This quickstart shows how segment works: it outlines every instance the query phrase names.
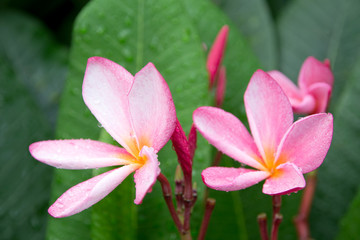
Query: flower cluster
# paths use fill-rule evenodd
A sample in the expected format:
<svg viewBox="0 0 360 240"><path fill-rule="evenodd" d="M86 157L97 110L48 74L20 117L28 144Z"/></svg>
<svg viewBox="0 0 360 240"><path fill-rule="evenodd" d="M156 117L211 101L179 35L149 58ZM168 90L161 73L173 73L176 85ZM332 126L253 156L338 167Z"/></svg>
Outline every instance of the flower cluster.
<svg viewBox="0 0 360 240"><path fill-rule="evenodd" d="M136 194L135 203L140 204L145 196L151 189L160 173L159 163L156 153L172 138L176 150L187 162L180 163L191 182L191 168L196 138L193 131L187 140L177 119L173 100L168 86L153 64L149 63L134 76L118 64L101 57L92 57L88 61L83 84L83 97L86 104L93 114L106 130L123 148L94 140L58 140L37 142L30 145L29 149L33 157L42 162L55 167L69 169L84 169L124 165L92 178L69 189L49 208L49 213L55 217L66 217L77 213L91 206L102 199L114 189L131 173L135 171ZM294 122L292 108L297 112L324 112L332 89L333 78L327 63L322 63L313 58L309 58L304 62L299 79L300 90L296 88L284 75L276 71L266 73L261 70L256 71L250 81L244 96L245 107L252 136L244 125L233 115L219 108L211 107L200 107L193 113L193 119L196 129L213 145L219 150L239 162L250 167L232 168L211 166L202 172L203 181L209 187L217 190L232 191L243 189L264 180L263 193L271 195L287 194L304 188L306 183L303 174L314 170L322 163L331 143L333 128L333 118L331 114L323 113L314 114ZM211 84L219 73L228 30L227 26L222 31L213 54L209 58ZM216 48L218 57L214 56Z"/></svg>

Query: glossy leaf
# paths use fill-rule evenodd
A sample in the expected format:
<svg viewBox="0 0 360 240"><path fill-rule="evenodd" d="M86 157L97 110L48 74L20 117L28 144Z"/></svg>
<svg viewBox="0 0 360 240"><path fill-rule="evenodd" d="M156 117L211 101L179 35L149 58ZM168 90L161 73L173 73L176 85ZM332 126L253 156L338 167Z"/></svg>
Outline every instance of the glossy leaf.
<svg viewBox="0 0 360 240"><path fill-rule="evenodd" d="M52 126L56 117L57 98L60 93L66 72L66 51L54 41L49 32L41 23L31 17L15 11L0 11L0 123L0 197L1 201L0 208L0 239L44 239L45 233L48 202L53 169L34 160L29 154L28 147L33 142L52 137Z"/></svg>
<svg viewBox="0 0 360 240"><path fill-rule="evenodd" d="M347 210L347 211L340 223L339 230L339 232L336 238L336 239L340 240L345 239L351 239L357 236L359 236L360 232L359 230L360 218L359 212L360 208L360 192L358 189L358 192L353 201Z"/></svg>
<svg viewBox="0 0 360 240"><path fill-rule="evenodd" d="M250 1L244 0L214 0L217 4L228 16L234 23L250 44L254 52L261 62L261 68L266 71L277 68L278 64L279 51L278 51L276 31L272 17L266 0L254 0Z"/></svg>

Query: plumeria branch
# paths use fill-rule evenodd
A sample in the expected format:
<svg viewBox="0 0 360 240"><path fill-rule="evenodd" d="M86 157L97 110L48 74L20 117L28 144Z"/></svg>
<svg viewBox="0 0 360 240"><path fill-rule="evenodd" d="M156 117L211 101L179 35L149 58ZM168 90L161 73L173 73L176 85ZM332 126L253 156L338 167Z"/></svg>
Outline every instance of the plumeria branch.
<svg viewBox="0 0 360 240"><path fill-rule="evenodd" d="M277 240L278 238L278 232L280 224L282 220L282 214L281 216L280 211L282 200L281 195L275 195L272 197L273 209L272 227L271 230L271 240Z"/></svg>
<svg viewBox="0 0 360 240"><path fill-rule="evenodd" d="M273 219L271 234L271 240L277 240L278 238L278 234L280 223L281 223L283 218L282 214L276 213Z"/></svg>
<svg viewBox="0 0 360 240"><path fill-rule="evenodd" d="M298 239L301 240L308 240L310 237L310 233L308 220L311 208L314 195L316 188L317 176L316 171L309 173L307 177L307 185L303 192L301 203L298 214L294 219L295 224L298 235Z"/></svg>
<svg viewBox="0 0 360 240"><path fill-rule="evenodd" d="M267 221L267 217L265 213L262 213L257 216L258 226L259 224L260 235L262 240L267 240L270 238L268 238Z"/></svg>
<svg viewBox="0 0 360 240"><path fill-rule="evenodd" d="M204 215L203 219L199 233L198 238L198 240L202 240L206 238L205 237L208 226L212 212L215 206L216 200L212 198L208 198L206 201L206 203Z"/></svg>
<svg viewBox="0 0 360 240"><path fill-rule="evenodd" d="M184 218L183 229L185 233L190 232L190 223L191 211L193 203L192 175L192 153L190 152L189 143L184 131L183 130L181 125L177 119L175 130L171 138L176 155L177 153L179 163L183 172L184 180L184 191L183 195L184 211Z"/></svg>
<svg viewBox="0 0 360 240"><path fill-rule="evenodd" d="M172 201L172 194L171 187L168 180L167 179L162 173L160 173L157 179L160 183L162 188L163 196L167 205L172 218L177 228L180 233L183 233L183 227L181 222L176 211Z"/></svg>

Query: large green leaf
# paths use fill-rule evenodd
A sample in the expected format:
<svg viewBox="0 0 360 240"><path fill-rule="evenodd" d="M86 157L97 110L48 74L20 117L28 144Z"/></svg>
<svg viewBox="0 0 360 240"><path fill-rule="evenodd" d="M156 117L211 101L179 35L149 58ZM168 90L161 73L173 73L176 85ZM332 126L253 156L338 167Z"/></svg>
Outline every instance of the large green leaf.
<svg viewBox="0 0 360 240"><path fill-rule="evenodd" d="M358 237L360 233L359 224L360 226L360 217L359 213L360 209L360 189L358 183L359 179L357 170L360 166L359 161L359 152L355 150L360 149L360 143L359 139L360 133L360 114L359 110L360 94L360 60L355 66L355 70L351 76L350 81L344 92L343 97L337 108L336 116L335 128L341 129L335 137L330 155L335 158L337 155L338 159L337 165L341 166L341 171L345 171L348 177L343 177L342 181L337 184L340 185L343 183L353 182L347 186L347 191L343 191L337 194L334 193L337 201L341 201L342 195L351 193L351 198L357 190L357 194L353 199L351 205L347 208L347 212L340 223L340 230L336 239L354 239ZM344 209L340 209L339 216L340 216L344 213ZM326 206L331 208L332 203L327 203ZM352 159L344 164L341 163L345 160ZM355 188L358 184L358 190Z"/></svg>
<svg viewBox="0 0 360 240"><path fill-rule="evenodd" d="M279 20L281 50L280 69L295 81L301 65L305 58L311 55L320 59L329 58L335 75L335 82L330 110L334 115L334 135L333 142L328 155L324 163L319 169L318 187L316 193L310 222L312 235L320 239L330 239L336 234L340 218L345 212L348 205L352 200L358 186L359 179L358 174L352 172L356 167L360 167L357 157L360 153L357 146L358 140L356 134L356 117L353 113L358 111L355 107L350 110L343 101L350 97L349 92L354 86L349 75L356 66L354 64L360 55L360 29L358 23L360 19L360 2L355 0L338 1L314 0L294 1Z"/></svg>
<svg viewBox="0 0 360 240"><path fill-rule="evenodd" d="M192 113L195 108L207 104L207 77L205 67L205 58L200 41L188 18L184 14L183 6L177 1L137 1L97 0L88 4L77 19L75 26L71 56L71 68L62 104L58 127L58 138L98 138L100 130L96 121L84 104L81 95L81 86L87 58L95 55L105 57L117 62L134 74L144 66L147 62L152 61L167 81L172 92L178 116L186 132L192 124ZM136 208L132 200L121 198L121 195L129 195L131 199L135 197L133 193L134 185L133 181L128 181L118 188L102 202L92 208L74 216L64 219L52 219L49 225L48 239L91 239L91 233L94 238L109 239L130 239L136 230L139 239L171 239L177 236L176 230L172 222L161 193L159 184L155 184L152 193L147 195L142 204ZM91 172L77 171L56 170L53 197L57 197L69 187L92 176ZM169 144L159 152L162 172L172 181L176 165L176 157ZM200 139L199 148L194 159L194 181L201 183L200 170L208 166L208 146ZM109 212L120 215L125 223L127 219L131 222L138 218L138 229L133 223L123 224L116 220L102 224L105 219L101 209L105 209ZM201 197L204 188L200 183L197 191ZM130 214L122 215L128 208L134 208L138 211L130 211ZM104 234L108 228L112 228L112 234ZM194 216L202 214L197 208L194 212ZM194 229L199 228L199 223L193 222ZM127 185L133 187L125 190ZM94 216L90 223L90 215Z"/></svg>
<svg viewBox="0 0 360 240"><path fill-rule="evenodd" d="M66 53L51 37L47 29L36 20L21 13L13 11L0 11L0 18L0 130L0 197L1 201L0 208L0 239L37 239L44 239L51 178L53 169L31 158L28 148L32 142L51 138L53 121L56 117L57 96L59 96L66 71L65 57Z"/></svg>
<svg viewBox="0 0 360 240"><path fill-rule="evenodd" d="M256 55L260 59L262 70L271 70L278 67L278 58L279 56L277 46L277 39L274 23L266 0L254 0L250 1L246 0L214 0L218 5L229 17L244 35L244 36L249 42Z"/></svg>

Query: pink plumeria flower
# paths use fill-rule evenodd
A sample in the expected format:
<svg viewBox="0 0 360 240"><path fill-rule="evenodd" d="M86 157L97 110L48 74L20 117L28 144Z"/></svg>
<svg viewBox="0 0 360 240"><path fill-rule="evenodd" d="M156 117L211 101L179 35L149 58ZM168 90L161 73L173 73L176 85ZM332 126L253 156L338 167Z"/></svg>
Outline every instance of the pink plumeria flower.
<svg viewBox="0 0 360 240"><path fill-rule="evenodd" d="M175 128L176 120L176 112L170 91L165 81L152 63L148 64L134 76L119 65L107 59L99 57L92 57L88 61L83 84L83 97L86 104L93 114L107 131L123 148L92 140L58 140L37 142L30 145L29 149L33 157L42 162L58 168L71 169L85 169L124 165L94 177L71 188L62 195L49 209L50 216L59 217L66 217L80 212L98 202L113 190L130 174L135 171L136 194L135 203L140 204L146 194L151 188L160 173L159 163L157 157L157 153L169 140Z"/></svg>
<svg viewBox="0 0 360 240"><path fill-rule="evenodd" d="M298 82L299 88L281 72L274 70L268 72L279 84L289 99L295 113L304 114L308 114L326 112L327 107L330 99L334 78L333 74L331 70L329 59L322 62L313 57L308 57L304 62L300 70Z"/></svg>
<svg viewBox="0 0 360 240"><path fill-rule="evenodd" d="M209 75L209 86L211 89L214 84L220 68L224 55L228 36L229 28L226 24L220 30L209 52L206 65Z"/></svg>
<svg viewBox="0 0 360 240"><path fill-rule="evenodd" d="M246 111L252 135L251 136L244 125L233 115L221 109L213 107L201 107L194 111L193 117L195 126L206 139L219 150L234 159L255 169L243 168L209 167L202 172L203 181L209 187L217 190L232 191L243 189L265 180L263 187L263 193L271 195L286 194L303 189L306 183L302 174L312 171L321 165L330 146L333 130L333 118L331 114L321 113L303 118L293 123L293 112L289 101L279 85L267 74L260 69L252 76L244 97Z"/></svg>

